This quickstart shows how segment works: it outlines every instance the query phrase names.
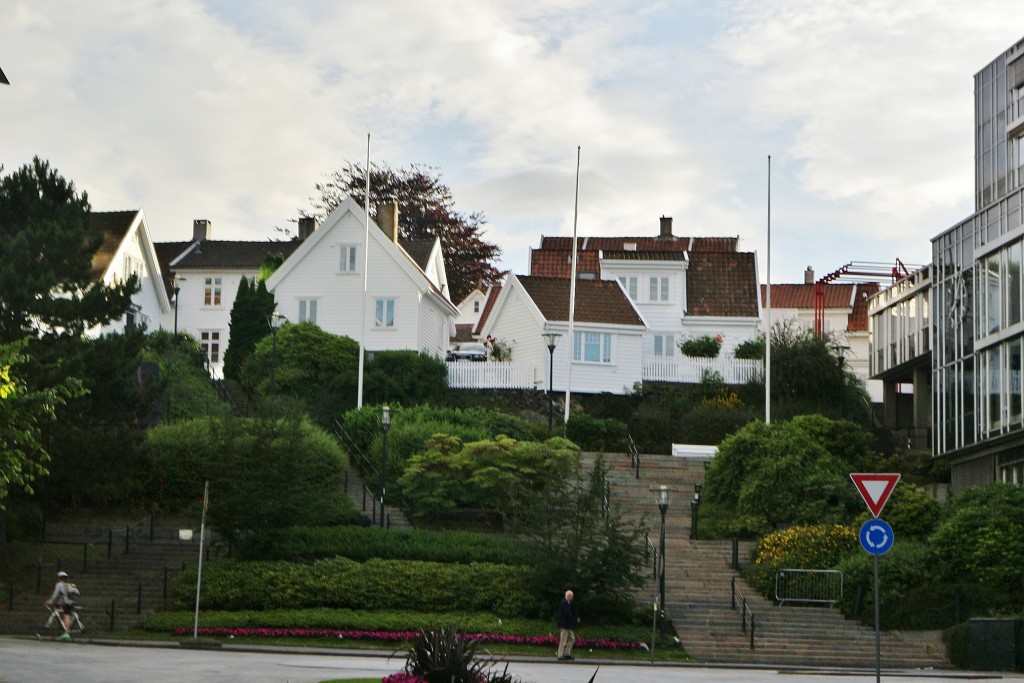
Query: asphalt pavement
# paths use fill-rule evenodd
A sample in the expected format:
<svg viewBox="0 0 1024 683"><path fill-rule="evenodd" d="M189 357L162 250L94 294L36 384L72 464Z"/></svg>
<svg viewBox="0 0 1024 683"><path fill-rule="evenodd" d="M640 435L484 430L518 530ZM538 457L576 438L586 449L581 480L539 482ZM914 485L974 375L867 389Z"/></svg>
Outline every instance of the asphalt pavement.
<svg viewBox="0 0 1024 683"><path fill-rule="evenodd" d="M402 670L405 655L375 652L276 647L226 646L216 649L184 648L175 643L131 643L123 641L77 641L69 643L0 637L0 683L197 683L211 681L236 681L248 683L313 683L338 678L381 677ZM588 683L593 675L595 683L822 683L836 681L854 683L876 681L875 671L850 670L713 667L708 665L667 663L644 664L580 658L564 663L537 657L515 657L509 663L509 670L526 683ZM882 671L881 679L910 683L935 683L960 680L1024 680L1022 676L1010 673L979 673L944 671Z"/></svg>

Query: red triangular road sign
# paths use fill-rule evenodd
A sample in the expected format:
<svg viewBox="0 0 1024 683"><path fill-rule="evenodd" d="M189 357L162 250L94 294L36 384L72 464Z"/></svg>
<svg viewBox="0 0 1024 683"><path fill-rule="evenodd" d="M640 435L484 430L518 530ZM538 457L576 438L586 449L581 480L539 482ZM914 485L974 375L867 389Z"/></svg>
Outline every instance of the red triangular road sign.
<svg viewBox="0 0 1024 683"><path fill-rule="evenodd" d="M901 476L899 473L851 473L850 477L873 516L878 517Z"/></svg>

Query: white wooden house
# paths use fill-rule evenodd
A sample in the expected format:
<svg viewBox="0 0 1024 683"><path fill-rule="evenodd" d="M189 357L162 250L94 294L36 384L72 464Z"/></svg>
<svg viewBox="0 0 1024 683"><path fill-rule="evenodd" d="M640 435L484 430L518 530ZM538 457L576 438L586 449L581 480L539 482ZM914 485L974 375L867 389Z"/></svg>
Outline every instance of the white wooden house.
<svg viewBox="0 0 1024 683"><path fill-rule="evenodd" d="M88 336L98 336L105 333L122 332L128 327L141 324L151 331L158 328L164 315L171 309L171 304L162 281L161 272L156 252L142 210L108 212L91 212L89 219L90 231L103 235L103 241L92 257L92 281L109 286L125 281L132 275L138 276L139 289L132 297L132 308L123 318L87 331Z"/></svg>
<svg viewBox="0 0 1024 683"><path fill-rule="evenodd" d="M352 198L346 198L278 269L267 281L267 286L275 295L278 311L292 322L311 321L330 333L363 340L368 351L407 349L444 358L458 311L447 295L447 281L439 242L435 240L425 247L418 243L406 250L397 240L398 226L397 209L378 211L383 227L371 221L367 232L364 210ZM413 253L426 256L419 261Z"/></svg>
<svg viewBox="0 0 1024 683"><path fill-rule="evenodd" d="M491 337L511 346L511 363L532 367L536 388L548 389L552 359L543 333L557 333L553 358L553 391L564 392L568 386L571 361L571 384L573 392L594 393L606 392L620 394L629 393L642 378L642 348L646 323L616 281L582 280L577 283L573 338L569 338L569 310L570 280L563 278L520 276L510 274L495 296L478 330L481 338Z"/></svg>

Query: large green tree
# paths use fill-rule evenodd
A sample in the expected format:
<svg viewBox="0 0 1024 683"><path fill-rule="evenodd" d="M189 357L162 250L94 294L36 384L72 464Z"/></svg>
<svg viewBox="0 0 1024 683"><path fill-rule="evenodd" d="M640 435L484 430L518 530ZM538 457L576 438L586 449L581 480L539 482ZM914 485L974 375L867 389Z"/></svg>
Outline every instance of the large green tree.
<svg viewBox="0 0 1024 683"><path fill-rule="evenodd" d="M394 169L386 165L370 164L370 213L376 219L376 206L387 200L396 199L399 206L399 231L403 239L439 238L443 247L451 300L458 303L479 284L485 285L496 282L501 274L493 263L501 254L500 247L484 239L485 216L480 212L465 214L456 211L451 190L442 182L440 173L432 167L417 165ZM346 162L345 168L330 174L327 180L315 184L318 196L311 198L312 215L322 220L349 195L364 206L366 179L365 166Z"/></svg>
<svg viewBox="0 0 1024 683"><path fill-rule="evenodd" d="M229 346L224 355L224 373L226 378L238 380L241 376L241 370L245 361L252 353L260 339L271 333L270 320L276 305L273 294L269 293L263 279L254 284L247 278L242 277L230 315L229 330Z"/></svg>
<svg viewBox="0 0 1024 683"><path fill-rule="evenodd" d="M86 192L78 193L73 183L65 179L45 161L35 158L31 163L0 179L0 293L0 341L16 341L26 337L80 336L84 330L123 316L131 305L131 295L139 285L135 277L108 287L96 281L92 266L92 258L102 242L102 235L91 231L89 219L90 207Z"/></svg>

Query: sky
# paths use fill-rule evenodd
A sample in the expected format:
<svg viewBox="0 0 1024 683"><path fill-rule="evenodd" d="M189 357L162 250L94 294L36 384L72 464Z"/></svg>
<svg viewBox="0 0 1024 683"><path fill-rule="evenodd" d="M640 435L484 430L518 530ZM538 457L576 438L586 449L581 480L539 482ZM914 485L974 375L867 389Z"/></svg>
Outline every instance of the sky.
<svg viewBox="0 0 1024 683"><path fill-rule="evenodd" d="M485 238L503 249L499 268L528 273L529 251L546 235L590 235L658 235L660 216L672 216L676 236L739 236L739 250L757 252L762 283L766 280L769 224L772 283L801 282L808 265L820 276L851 262L924 264L930 261L930 239L973 213L973 75L1024 36L1024 4L1018 0L485 0L132 0L5 0L0 16L0 66L12 84L0 87L0 162L8 173L40 156L87 194L95 211L142 209L155 241L190 240L194 218L211 220L214 239L274 239L311 205L315 184L348 162L370 161L399 167L417 164L435 168L452 191L457 211L485 215Z"/></svg>

